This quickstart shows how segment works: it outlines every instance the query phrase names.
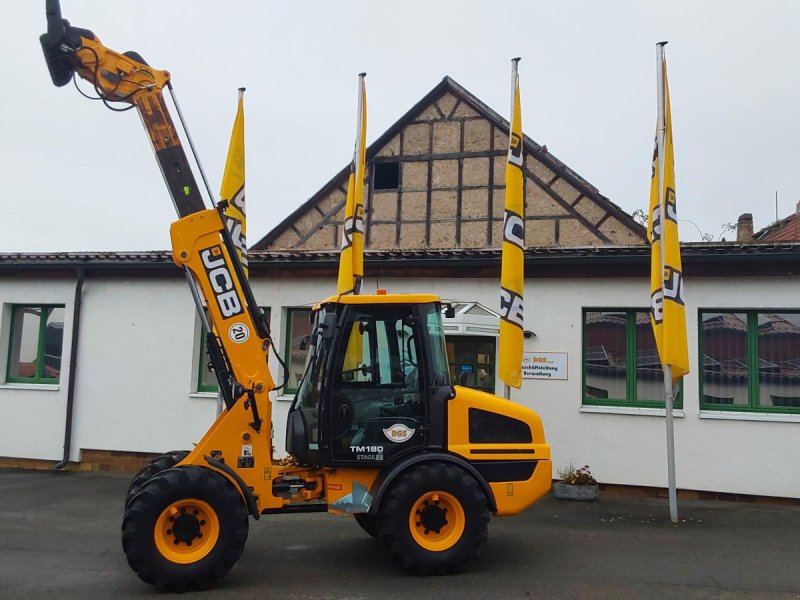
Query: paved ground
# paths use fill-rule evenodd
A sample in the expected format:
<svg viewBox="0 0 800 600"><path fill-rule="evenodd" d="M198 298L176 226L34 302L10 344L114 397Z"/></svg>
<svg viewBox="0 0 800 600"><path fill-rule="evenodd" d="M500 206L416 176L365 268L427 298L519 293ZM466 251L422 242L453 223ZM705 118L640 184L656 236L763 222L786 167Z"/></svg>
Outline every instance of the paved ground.
<svg viewBox="0 0 800 600"><path fill-rule="evenodd" d="M375 540L366 536L352 520L320 514L266 517L251 523L250 536L242 559L216 589L202 594L202 598L332 599L412 598L421 599L589 598L594 599L643 598L799 599L800 595L800 508L717 502L680 502L682 523L670 525L666 500L601 497L595 504L565 503L549 497L519 517L492 520L489 540L471 571L458 576L421 578L408 575L396 566ZM127 477L102 474L73 474L0 470L0 598L143 598L164 595L141 583L128 567L121 549L119 529Z"/></svg>

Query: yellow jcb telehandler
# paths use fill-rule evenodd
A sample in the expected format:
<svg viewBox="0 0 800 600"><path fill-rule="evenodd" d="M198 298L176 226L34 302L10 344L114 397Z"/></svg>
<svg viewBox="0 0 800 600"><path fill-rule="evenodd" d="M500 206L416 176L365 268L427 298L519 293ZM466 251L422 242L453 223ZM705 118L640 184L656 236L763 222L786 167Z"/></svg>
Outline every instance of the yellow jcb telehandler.
<svg viewBox="0 0 800 600"><path fill-rule="evenodd" d="M292 461L276 461L271 441L272 410L268 394L276 387L266 362L272 343L267 323L256 302L222 216L222 202L207 210L162 93L171 90L170 73L150 67L137 52L118 53L104 46L91 31L74 27L61 17L58 0L46 0L47 31L40 39L54 85L63 86L76 76L87 80L107 106L117 102L138 109L179 218L171 227L173 261L183 269L204 328L210 365L217 377L225 408L193 450L160 455L134 478L129 489L122 526L122 545L130 566L146 582L168 590L204 589L223 578L242 554L250 521L263 515L319 511L351 516L407 569L421 574L457 572L475 555L487 536L489 517L518 514L549 491L552 479L550 453L540 418L533 411L491 394L451 385L439 297L429 294L396 295L383 293L330 297L315 307L305 372L288 417L285 447Z"/></svg>

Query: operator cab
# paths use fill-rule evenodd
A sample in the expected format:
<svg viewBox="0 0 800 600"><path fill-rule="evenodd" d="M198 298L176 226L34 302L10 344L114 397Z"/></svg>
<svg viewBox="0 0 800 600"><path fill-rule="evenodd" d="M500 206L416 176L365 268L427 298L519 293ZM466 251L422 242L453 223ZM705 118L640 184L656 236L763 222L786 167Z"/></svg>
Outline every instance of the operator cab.
<svg viewBox="0 0 800 600"><path fill-rule="evenodd" d="M426 448L444 448L445 404L455 394L450 384L439 298L432 295L384 295L380 296L344 296L326 300L315 312L305 372L289 414L285 449L303 463L315 466L386 464L407 453Z"/></svg>

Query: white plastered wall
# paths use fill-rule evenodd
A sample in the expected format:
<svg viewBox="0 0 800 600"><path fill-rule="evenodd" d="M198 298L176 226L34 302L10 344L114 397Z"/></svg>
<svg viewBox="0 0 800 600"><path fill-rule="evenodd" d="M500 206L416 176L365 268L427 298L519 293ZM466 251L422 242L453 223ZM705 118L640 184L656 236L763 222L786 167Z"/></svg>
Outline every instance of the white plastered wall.
<svg viewBox="0 0 800 600"><path fill-rule="evenodd" d="M0 457L28 458L44 460L61 460L63 453L66 405L70 358L70 341L72 334L72 321L73 303L76 280L62 279L1 279L0 284ZM65 306L64 342L60 383L52 385L6 384L11 315L11 307L15 304L59 304Z"/></svg>
<svg viewBox="0 0 800 600"><path fill-rule="evenodd" d="M216 404L214 398L195 395L197 366L195 362L197 338L196 314L189 290L184 279L112 279L88 278L84 286L75 398L72 460L79 460L79 449L155 452L190 448L208 428L215 416Z"/></svg>

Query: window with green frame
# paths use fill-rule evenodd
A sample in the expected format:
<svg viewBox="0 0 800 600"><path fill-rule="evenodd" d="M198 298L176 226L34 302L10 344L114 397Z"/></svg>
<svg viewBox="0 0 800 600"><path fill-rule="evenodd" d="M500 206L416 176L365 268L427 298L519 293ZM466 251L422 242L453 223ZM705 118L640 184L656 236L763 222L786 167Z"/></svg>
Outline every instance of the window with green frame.
<svg viewBox="0 0 800 600"><path fill-rule="evenodd" d="M11 311L11 322L6 381L12 383L57 383L60 377L63 342L63 333L65 310L64 305L13 305Z"/></svg>
<svg viewBox="0 0 800 600"><path fill-rule="evenodd" d="M303 344L303 339L311 334L311 326L312 310L308 308L288 308L287 317L284 358L288 376L286 385L284 389L286 394L294 394L297 390L304 371L308 351L307 344Z"/></svg>
<svg viewBox="0 0 800 600"><path fill-rule="evenodd" d="M205 341L205 336L201 326L199 332L199 363L197 373L197 392L204 393L217 393L219 388L216 376L208 367L209 361ZM270 320L271 310L269 307L261 307L268 324Z"/></svg>
<svg viewBox="0 0 800 600"><path fill-rule="evenodd" d="M201 326L199 338L199 361L197 381L197 392L213 393L217 393L219 388L216 376L213 371L209 368L209 360L206 345L205 334Z"/></svg>
<svg viewBox="0 0 800 600"><path fill-rule="evenodd" d="M650 408L664 408L663 374L654 338L648 309L584 308L583 316L583 405L628 406ZM675 407L682 408L682 393L677 389Z"/></svg>
<svg viewBox="0 0 800 600"><path fill-rule="evenodd" d="M784 310L711 310L703 309L699 311L700 321L699 354L701 358L700 409L762 412L769 413L800 413L800 311Z"/></svg>

